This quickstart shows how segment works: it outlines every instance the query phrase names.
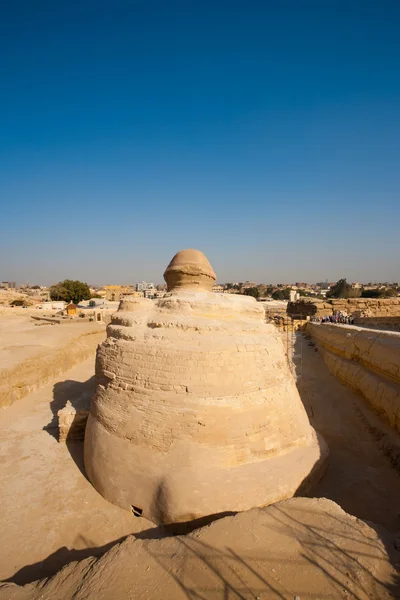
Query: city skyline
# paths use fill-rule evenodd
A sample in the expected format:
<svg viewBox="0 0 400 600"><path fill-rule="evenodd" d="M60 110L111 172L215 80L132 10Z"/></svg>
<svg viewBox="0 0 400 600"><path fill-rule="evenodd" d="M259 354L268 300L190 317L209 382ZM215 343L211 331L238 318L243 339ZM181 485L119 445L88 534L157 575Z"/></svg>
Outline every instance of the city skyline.
<svg viewBox="0 0 400 600"><path fill-rule="evenodd" d="M289 286L301 288L309 286L327 289L337 282L332 280L304 281L300 282L295 280L291 281L251 281L248 279L234 279L230 281L224 281L216 279L215 285L220 285L225 286L231 284L236 285L241 283L244 287L247 284L258 286L271 286L276 287ZM106 287L120 286L121 287L133 287L137 288L138 284L145 283L144 281L130 278L119 281L108 281L104 283L94 282L89 279L84 281L89 287L102 289ZM39 281L31 281L11 282L17 285L5 289L11 289L30 288L38 286L47 289L59 283L64 280L60 279L47 284ZM389 285L393 284L398 285L398 281L392 280L352 281L344 277L337 279L347 279L347 283L356 284L363 286L370 286ZM166 286L165 280L160 281L148 282L148 285L161 286ZM10 283L3 278L0 278L0 290L3 283Z"/></svg>
<svg viewBox="0 0 400 600"><path fill-rule="evenodd" d="M118 0L114 4L29 2L22 0L18 5L7 3L0 10L0 48L7 59L3 64L0 102L2 218L0 228L0 271L4 280L50 284L68 278L101 284L145 279L159 283L170 258L182 248L196 247L208 256L220 282L249 280L260 282L337 280L345 276L348 281L396 281L400 279L398 222L400 217L398 157L400 153L400 71L397 58L400 53L400 5L395 1L323 4L316 1L271 3L252 0L248 2L220 0L198 4L180 1L147 3Z"/></svg>

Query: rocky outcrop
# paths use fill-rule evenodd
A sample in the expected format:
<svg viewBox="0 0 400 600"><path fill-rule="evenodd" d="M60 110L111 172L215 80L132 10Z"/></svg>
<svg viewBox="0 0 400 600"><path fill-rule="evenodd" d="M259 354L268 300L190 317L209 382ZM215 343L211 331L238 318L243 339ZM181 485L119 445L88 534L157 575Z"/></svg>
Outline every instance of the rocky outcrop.
<svg viewBox="0 0 400 600"><path fill-rule="evenodd" d="M98 345L104 339L105 331L96 324L93 330L82 333L71 339L63 346L45 350L8 369L0 370L0 407L9 406L14 402L35 391L55 379L78 363L85 360L94 354Z"/></svg>
<svg viewBox="0 0 400 600"><path fill-rule="evenodd" d="M58 411L57 415L58 419L59 441L60 443L70 441L83 441L88 416L90 407L90 401L83 403L82 406L73 406L71 402L68 400L66 406Z"/></svg>
<svg viewBox="0 0 400 600"><path fill-rule="evenodd" d="M386 420L393 429L400 433L400 334L392 332L378 331L341 325L319 324L308 323L307 330L318 344L323 352L324 360L335 375L362 394L377 413Z"/></svg>
<svg viewBox="0 0 400 600"><path fill-rule="evenodd" d="M396 331L400 331L400 316L391 316L387 317L383 316L379 317L369 317L357 316L354 320L356 325L368 328L383 330Z"/></svg>
<svg viewBox="0 0 400 600"><path fill-rule="evenodd" d="M381 528L378 533L372 526L347 514L334 502L324 499L295 498L263 509L255 509L230 517L226 517L186 536L178 536L161 539L136 539L133 535L116 545L99 559L91 558L69 564L53 577L21 587L13 584L0 584L0 600L85 600L91 598L98 600L136 600L140 598L156 600L186 600L190 598L300 598L371 599L388 600L399 595L399 578L393 566L400 558L400 553L395 550L395 537Z"/></svg>
<svg viewBox="0 0 400 600"><path fill-rule="evenodd" d="M348 299L330 299L330 302L333 308L333 312L347 312L348 314L352 314L356 317L365 316L379 318L392 317L400 317L400 298L381 299L361 298L350 298Z"/></svg>
<svg viewBox="0 0 400 600"><path fill-rule="evenodd" d="M288 366L279 332L273 326L264 323L264 308L251 297L210 292L215 275L207 259L201 252L190 250L176 254L165 272L169 293L158 301L136 298L123 299L107 330L107 340L98 349L96 365L97 389L91 408L85 435L85 464L90 481L107 500L157 523L172 523L190 521L209 515L263 506L292 496L313 477L321 476L328 448L311 427Z"/></svg>
<svg viewBox="0 0 400 600"><path fill-rule="evenodd" d="M330 298L326 300L306 297L294 302L289 302L287 309L288 315L296 318L311 316L315 316L319 317L332 315L338 312L346 313L355 317L355 323L362 323L356 320L365 317L379 319L400 318L400 298L380 299L357 298L339 299Z"/></svg>
<svg viewBox="0 0 400 600"><path fill-rule="evenodd" d="M287 314L291 317L298 319L314 316L326 316L332 314L332 305L322 300L318 299L304 297L294 302L289 302L287 306Z"/></svg>

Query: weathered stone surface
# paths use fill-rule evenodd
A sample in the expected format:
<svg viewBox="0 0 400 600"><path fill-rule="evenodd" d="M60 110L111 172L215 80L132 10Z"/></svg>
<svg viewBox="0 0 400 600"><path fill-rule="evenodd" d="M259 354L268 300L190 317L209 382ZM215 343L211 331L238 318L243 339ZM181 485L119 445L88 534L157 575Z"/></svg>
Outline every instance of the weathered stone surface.
<svg viewBox="0 0 400 600"><path fill-rule="evenodd" d="M305 317L310 316L324 316L331 315L333 312L332 305L322 300L318 299L304 297L299 300L295 302L289 302L287 306L287 314L290 316L299 318L301 316Z"/></svg>
<svg viewBox="0 0 400 600"><path fill-rule="evenodd" d="M170 262L164 273L164 277L167 284L168 291L183 287L187 289L204 289L211 291L213 285L216 279L216 276L208 260L203 253L192 249L187 249L177 253Z"/></svg>
<svg viewBox="0 0 400 600"><path fill-rule="evenodd" d="M314 340L320 344L325 361L333 373L349 385L363 394L375 411L387 421L393 429L400 433L400 334L392 332L372 330L341 325L318 324L308 323L307 328Z"/></svg>
<svg viewBox="0 0 400 600"><path fill-rule="evenodd" d="M301 298L300 300L288 303L287 313L292 316L298 315L313 316L325 316L334 314L337 312L345 312L349 315L352 314L356 320L355 322L361 324L361 319L368 318L383 320L394 317L400 318L400 298L380 299L356 298L323 300L314 298Z"/></svg>
<svg viewBox="0 0 400 600"><path fill-rule="evenodd" d="M68 441L84 441L84 434L90 407L90 402L88 402L86 406L78 407L72 405L68 400L66 406L58 411L57 415L58 419L59 439L60 443Z"/></svg>
<svg viewBox="0 0 400 600"><path fill-rule="evenodd" d="M330 299L334 312L339 311L346 311L350 314L357 316L382 317L387 317L391 316L396 317L400 317L400 298L377 299L365 298L351 298L347 299Z"/></svg>
<svg viewBox="0 0 400 600"><path fill-rule="evenodd" d="M139 599L164 600L186 600L190 598L218 599L222 598L277 599L298 597L305 600L320 598L370 600L388 600L399 596L399 579L393 566L400 557L394 546L395 536L380 528L379 533L370 525L347 514L334 502L324 499L295 498L264 509L255 509L230 517L226 517L186 536L178 536L161 539L136 539L133 535L116 545L99 559L91 558L69 564L52 578L21 587L11 584L0 584L0 600L87 600L135 600Z"/></svg>
<svg viewBox="0 0 400 600"><path fill-rule="evenodd" d="M126 509L132 509L155 523L170 523L188 521L212 514L243 510L256 506L263 506L294 495L304 482L309 483L310 474L319 475L328 450L311 427L287 363L279 334L275 327L264 323L264 310L253 298L236 295L218 295L206 290L212 281L209 263L201 253L195 258L191 249L188 268L178 253L167 269L166 276L171 293L156 302L138 298L124 299L108 328L108 338L98 349L96 365L97 389L85 433L85 462L89 479L105 498ZM168 278L172 264L178 265L172 281ZM190 271L190 280L187 288L184 281ZM197 272L191 266L202 265Z"/></svg>
<svg viewBox="0 0 400 600"><path fill-rule="evenodd" d="M363 327L382 330L396 331L400 331L400 316L381 316L377 317L361 316L356 316L354 320L355 324Z"/></svg>
<svg viewBox="0 0 400 600"><path fill-rule="evenodd" d="M78 363L88 358L94 354L99 343L104 339L105 331L96 324L91 325L87 324L83 326L76 325L72 326L76 334L53 348L39 348L36 354L6 368L0 370L0 407L7 406L44 386Z"/></svg>

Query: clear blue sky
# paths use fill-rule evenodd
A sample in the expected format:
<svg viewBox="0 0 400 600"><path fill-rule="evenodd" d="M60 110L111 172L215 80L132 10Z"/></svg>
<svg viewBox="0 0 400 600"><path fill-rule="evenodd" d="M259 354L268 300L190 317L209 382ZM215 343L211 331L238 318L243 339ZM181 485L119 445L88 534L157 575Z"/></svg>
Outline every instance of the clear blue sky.
<svg viewBox="0 0 400 600"><path fill-rule="evenodd" d="M221 282L252 280L270 282L336 280L343 276L352 281L400 280L400 2L396 0L312 0L157 0L67 0L12 0L0 6L0 191L2 207L0 231L0 279L46 284L69 277L102 284L149 280L161 283L163 270L175 252L188 246L206 252Z"/></svg>

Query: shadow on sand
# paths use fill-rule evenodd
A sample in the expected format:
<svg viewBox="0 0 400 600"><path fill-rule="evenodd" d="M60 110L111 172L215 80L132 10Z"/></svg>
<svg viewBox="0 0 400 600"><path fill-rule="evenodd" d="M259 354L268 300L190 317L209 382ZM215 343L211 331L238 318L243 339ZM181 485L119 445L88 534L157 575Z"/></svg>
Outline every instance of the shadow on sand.
<svg viewBox="0 0 400 600"><path fill-rule="evenodd" d="M84 382L69 380L55 383L53 387L53 399L50 406L53 416L51 422L42 428L58 440L58 419L57 414L60 409L64 408L68 400L72 406L78 410L84 408L90 409L90 402L95 390L96 381L94 375L91 378Z"/></svg>
<svg viewBox="0 0 400 600"><path fill-rule="evenodd" d="M90 540L79 534L74 543L81 545L87 545L87 548L77 549L69 549L65 546L60 548L42 561L23 567L8 579L5 581L15 583L18 585L25 585L37 580L51 577L57 573L63 567L73 561L80 561L90 557L100 557L112 547L124 540L127 536L122 537L102 546L94 546Z"/></svg>
<svg viewBox="0 0 400 600"><path fill-rule="evenodd" d="M184 597L190 600L227 600L255 598L284 599L297 597L325 599L336 598L352 598L359 600L370 598L397 598L400 592L400 578L396 577L389 581L380 575L386 571L378 568L387 561L385 548L393 565L400 559L387 532L382 537L366 536L358 523L339 513L320 513L316 520L314 510L287 508L281 503L259 511L256 523L257 527L248 537L243 525L236 531L231 520L224 536L221 532L213 536L206 530L200 535L176 536L173 543L164 544L163 540L147 539L145 535L138 535L138 546L134 543L126 546L127 560L136 566L130 583L147 579L154 592L158 587L157 582L170 578L177 587L176 591L168 586L169 597ZM75 543L86 544L87 548L80 550L61 548L43 561L24 567L6 581L21 585L46 577L50 577L71 561L82 560L91 556L99 557L112 547L127 538L122 538L101 547L93 547L88 539L78 536ZM103 599L110 592L106 577L103 584ZM118 567L114 562L111 575L115 578ZM163 593L161 588L153 598L161 598ZM95 578L99 575L95 567L91 572ZM143 552L150 557L150 563L143 557ZM277 550L270 547L271 539ZM143 573L138 566L143 563ZM161 576L157 569L162 568Z"/></svg>
<svg viewBox="0 0 400 600"><path fill-rule="evenodd" d="M53 415L51 421L42 428L58 441L58 418L57 414L60 409L64 408L68 401L77 410L90 409L90 405L91 399L95 391L95 384L96 386L95 376L93 376L85 382L70 380L55 383L53 387L53 399L50 404L50 407ZM73 460L83 475L87 478L84 466L83 451L83 442L74 440L66 440L66 446ZM80 419L78 414L76 420Z"/></svg>

